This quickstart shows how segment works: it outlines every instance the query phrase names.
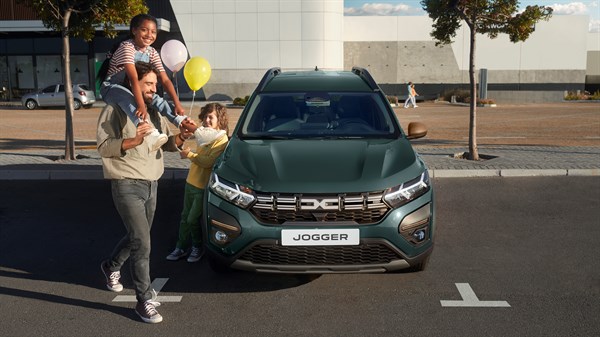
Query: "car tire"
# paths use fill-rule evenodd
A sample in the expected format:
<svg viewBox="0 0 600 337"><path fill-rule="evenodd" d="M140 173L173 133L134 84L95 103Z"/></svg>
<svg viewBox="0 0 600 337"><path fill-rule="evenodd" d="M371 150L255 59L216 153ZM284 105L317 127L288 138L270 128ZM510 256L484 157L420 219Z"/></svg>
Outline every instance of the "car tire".
<svg viewBox="0 0 600 337"><path fill-rule="evenodd" d="M209 255L207 258L208 258L208 264L212 271L219 274L228 273L232 272L232 269L228 266L219 261L215 258Z"/></svg>
<svg viewBox="0 0 600 337"><path fill-rule="evenodd" d="M73 104L74 110L79 110L82 106L82 105L81 101L80 101L76 99L75 99Z"/></svg>
<svg viewBox="0 0 600 337"><path fill-rule="evenodd" d="M28 99L25 103L25 107L30 110L33 110L37 108L38 106L37 102L36 101L32 99Z"/></svg>

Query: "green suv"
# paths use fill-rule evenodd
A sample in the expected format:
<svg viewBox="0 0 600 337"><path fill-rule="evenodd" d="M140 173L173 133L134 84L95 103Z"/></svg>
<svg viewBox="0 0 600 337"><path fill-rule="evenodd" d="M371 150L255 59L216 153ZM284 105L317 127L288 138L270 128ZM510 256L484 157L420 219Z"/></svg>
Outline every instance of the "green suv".
<svg viewBox="0 0 600 337"><path fill-rule="evenodd" d="M433 192L426 165L413 149L408 139L423 137L427 131L421 123L410 123L408 135L403 131L385 95L365 69L356 67L349 71L298 71L282 72L278 67L268 70L247 103L225 151L216 163L206 192L203 222L210 267L219 272L231 268L250 271L284 273L321 273L384 272L410 268L416 271L424 269L433 247L434 227Z"/></svg>

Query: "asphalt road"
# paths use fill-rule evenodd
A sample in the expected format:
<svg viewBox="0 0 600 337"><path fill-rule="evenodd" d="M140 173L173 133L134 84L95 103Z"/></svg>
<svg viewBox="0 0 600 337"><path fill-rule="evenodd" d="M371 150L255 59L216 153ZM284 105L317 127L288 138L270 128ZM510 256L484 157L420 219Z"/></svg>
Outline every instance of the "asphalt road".
<svg viewBox="0 0 600 337"><path fill-rule="evenodd" d="M491 178L434 180L437 202L436 246L428 269L420 273L324 275L320 276L269 275L238 272L223 275L213 273L203 259L198 265L164 260L175 242L184 181L166 181L160 186L158 207L153 230L152 277L166 282L161 290L163 323L156 325L142 323L133 312L133 302L115 302L117 294L105 290L99 264L124 232L112 203L109 182L102 181L3 181L0 191L0 313L3 336L389 336L597 336L600 332L600 262L597 255L600 238L600 179L596 177L539 177L535 178ZM123 269L123 280L126 289L121 295L133 295L129 270Z"/></svg>

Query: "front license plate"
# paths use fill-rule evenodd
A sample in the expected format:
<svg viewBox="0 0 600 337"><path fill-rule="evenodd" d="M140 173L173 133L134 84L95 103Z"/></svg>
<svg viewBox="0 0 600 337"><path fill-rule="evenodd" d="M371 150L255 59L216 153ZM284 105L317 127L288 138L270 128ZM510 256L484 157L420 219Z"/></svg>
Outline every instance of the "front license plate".
<svg viewBox="0 0 600 337"><path fill-rule="evenodd" d="M360 236L358 227L353 229L282 229L281 233L282 245L285 246L322 246L345 245L358 245L360 240Z"/></svg>

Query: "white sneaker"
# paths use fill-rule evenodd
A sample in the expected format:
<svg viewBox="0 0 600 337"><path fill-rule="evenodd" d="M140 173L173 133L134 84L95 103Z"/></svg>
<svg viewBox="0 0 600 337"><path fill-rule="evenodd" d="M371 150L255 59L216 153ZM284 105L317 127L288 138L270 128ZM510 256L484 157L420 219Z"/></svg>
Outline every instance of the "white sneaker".
<svg viewBox="0 0 600 337"><path fill-rule="evenodd" d="M419 106L416 105L414 106L413 107L413 108L417 108Z"/></svg>
<svg viewBox="0 0 600 337"><path fill-rule="evenodd" d="M145 137L145 139L149 147L150 151L156 151L161 148L161 146L165 144L168 140L168 137L164 134L159 133L157 129L154 129L149 135Z"/></svg>
<svg viewBox="0 0 600 337"><path fill-rule="evenodd" d="M148 300L144 302L138 302L136 306L135 311L142 320L147 323L158 323L162 322L163 318L157 311L155 306L151 300Z"/></svg>

